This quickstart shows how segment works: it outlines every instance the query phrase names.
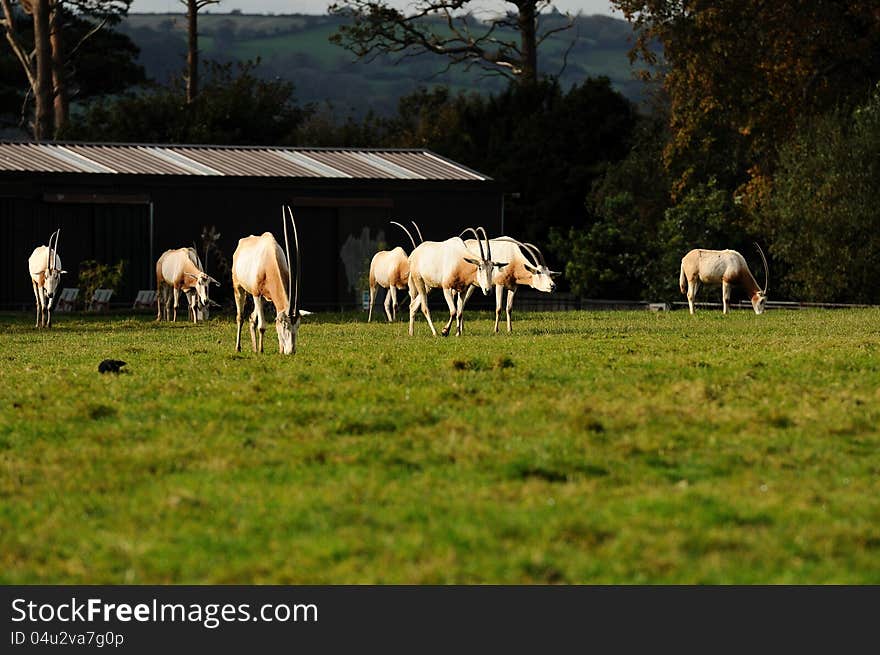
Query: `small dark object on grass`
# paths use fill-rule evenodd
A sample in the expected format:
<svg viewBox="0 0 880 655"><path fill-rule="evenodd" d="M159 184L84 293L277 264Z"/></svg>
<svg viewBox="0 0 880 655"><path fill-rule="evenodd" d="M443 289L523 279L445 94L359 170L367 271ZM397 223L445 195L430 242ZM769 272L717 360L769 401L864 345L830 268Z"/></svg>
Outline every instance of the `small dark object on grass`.
<svg viewBox="0 0 880 655"><path fill-rule="evenodd" d="M99 372L103 374L108 372L119 373L121 367L126 365L126 362L120 360L106 359L99 364L98 368Z"/></svg>

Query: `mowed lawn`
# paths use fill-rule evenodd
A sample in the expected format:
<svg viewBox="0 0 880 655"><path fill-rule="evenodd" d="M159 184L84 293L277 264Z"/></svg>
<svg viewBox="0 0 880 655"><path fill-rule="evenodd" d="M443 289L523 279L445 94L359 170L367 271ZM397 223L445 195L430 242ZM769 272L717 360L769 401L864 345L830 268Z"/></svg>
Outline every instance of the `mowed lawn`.
<svg viewBox="0 0 880 655"><path fill-rule="evenodd" d="M489 313L470 313L464 338L431 338L421 318L414 339L406 335L406 323L365 325L362 314L311 316L302 325L297 355L280 358L273 326L267 333L267 354L233 353L234 323L227 315L201 325L153 323L151 316L59 317L52 331L35 331L30 314L0 316L0 583L880 583L880 310L733 312L703 311L699 313L597 312L518 314L513 335L492 335ZM126 360L129 374L100 376L96 366L105 356Z"/></svg>

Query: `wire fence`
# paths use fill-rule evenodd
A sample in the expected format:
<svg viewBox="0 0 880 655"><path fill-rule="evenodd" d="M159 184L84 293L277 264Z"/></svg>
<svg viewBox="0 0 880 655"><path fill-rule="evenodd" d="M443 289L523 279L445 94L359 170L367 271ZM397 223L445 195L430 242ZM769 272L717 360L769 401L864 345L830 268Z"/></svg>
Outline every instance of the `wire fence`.
<svg viewBox="0 0 880 655"><path fill-rule="evenodd" d="M582 298L570 293L542 293L527 288L517 292L514 304L515 312L532 311L546 312L587 310L594 311L668 311L687 310L689 304L685 301L663 302ZM853 309L876 308L880 305L849 303L833 303L786 301L767 301L766 310L839 309ZM366 311L366 303L336 302L310 303L307 309L320 312ZM136 313L156 312L155 304L145 307L132 308L132 300L112 299L107 308L114 311L130 310ZM470 310L494 310L494 293L486 297L475 293L467 305ZM15 312L34 312L34 306L32 302L12 304L0 307L0 311ZM446 306L441 294L436 293L431 296L430 308L444 310ZM697 309L722 309L722 302L701 301L694 304ZM731 310L753 310L749 300L730 302ZM408 295L404 292L399 295L399 311L408 311ZM235 312L235 306L230 298L218 309L220 313ZM382 314L384 297L380 294L375 301L374 313Z"/></svg>

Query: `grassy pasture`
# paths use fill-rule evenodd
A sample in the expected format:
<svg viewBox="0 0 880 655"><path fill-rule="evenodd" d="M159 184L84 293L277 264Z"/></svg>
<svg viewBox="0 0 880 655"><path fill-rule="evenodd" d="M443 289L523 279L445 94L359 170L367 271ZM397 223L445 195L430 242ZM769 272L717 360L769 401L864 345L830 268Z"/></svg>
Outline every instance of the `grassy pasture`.
<svg viewBox="0 0 880 655"><path fill-rule="evenodd" d="M199 326L154 324L149 317L59 317L53 331L36 332L25 315L0 315L0 583L880 583L880 312L873 310L732 313L585 312L518 315L514 335L492 335L489 314L470 314L464 338L431 339L422 320L413 339L406 337L406 323L365 325L362 316L311 316L302 327L297 355L279 358L273 330L267 333L268 354L233 353L234 323L224 316ZM99 376L96 364L107 356L128 361L129 375Z"/></svg>

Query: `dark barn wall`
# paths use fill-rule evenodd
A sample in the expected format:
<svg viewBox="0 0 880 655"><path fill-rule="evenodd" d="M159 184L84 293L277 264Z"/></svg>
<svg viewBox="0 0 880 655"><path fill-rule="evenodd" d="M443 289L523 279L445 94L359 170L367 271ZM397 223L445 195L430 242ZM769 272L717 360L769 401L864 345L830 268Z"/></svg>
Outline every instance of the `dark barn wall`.
<svg viewBox="0 0 880 655"><path fill-rule="evenodd" d="M0 198L0 255L3 259L0 271L0 306L7 308L31 307L35 301L28 271L28 260L35 247L47 244L50 233L60 227L59 255L64 269L69 272L63 278L62 287L79 287L79 265L89 259L111 264L123 259L131 265L124 277L117 296L122 299L133 299L138 289L149 288L149 278L145 265L144 245L149 243L148 207L129 204L93 204L44 202L31 198Z"/></svg>
<svg viewBox="0 0 880 655"><path fill-rule="evenodd" d="M239 237L271 231L283 246L281 204L291 204L298 226L303 269L302 294L305 309L337 309L358 306L357 279L350 265L360 260L365 268L375 247L366 245L376 242L412 249L405 234L387 221L418 222L426 240L441 240L457 234L467 225L485 225L491 235L501 230L501 190L492 182L285 180L258 178L181 178L74 174L70 175L31 175L0 179L0 307L9 308L31 307L33 299L25 262L36 245L45 244L52 229L62 227L60 255L69 274L63 286L76 286L79 263L89 258L111 264L124 258L129 265L124 285L115 301L131 303L137 290L154 287L154 260L166 249L200 244L203 227L214 226L221 235L218 245L230 266ZM219 270L220 262L211 257L207 267L224 285L211 293L221 303L231 300L231 277ZM339 252L348 252L349 268L344 264ZM152 201L152 244L148 201Z"/></svg>

